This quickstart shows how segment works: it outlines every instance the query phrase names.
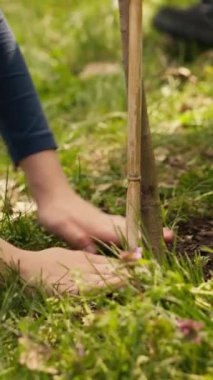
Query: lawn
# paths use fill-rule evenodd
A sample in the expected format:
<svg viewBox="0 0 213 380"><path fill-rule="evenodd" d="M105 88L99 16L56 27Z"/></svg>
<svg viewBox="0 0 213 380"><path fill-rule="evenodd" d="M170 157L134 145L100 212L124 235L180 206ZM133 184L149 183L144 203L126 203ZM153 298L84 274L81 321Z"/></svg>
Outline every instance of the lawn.
<svg viewBox="0 0 213 380"><path fill-rule="evenodd" d="M213 114L212 98L213 64L213 55L211 51L203 52L197 47L174 42L154 31L151 25L151 19L156 9L167 1L152 0L145 2L145 27L144 74L153 139L159 173L159 186L164 224L176 230L177 238L163 266L159 266L148 251L136 266L130 268L130 283L109 297L105 292L75 297L62 296L57 298L47 296L42 288L30 291L14 271L1 278L0 301L0 379L40 379L79 379L202 380L211 380L213 376L212 296L213 284L211 277L213 245L212 232L213 172L212 168ZM1 6L15 34L27 61L49 121L58 142L60 158L65 172L72 186L84 197L107 212L125 215L126 181L126 105L125 86L122 68L117 4L114 0L91 1L83 0L1 0ZM37 250L61 243L37 225L32 203L21 172L14 172L4 146L0 140L0 226L1 236L20 247ZM190 2L178 0L166 3L185 4Z"/></svg>

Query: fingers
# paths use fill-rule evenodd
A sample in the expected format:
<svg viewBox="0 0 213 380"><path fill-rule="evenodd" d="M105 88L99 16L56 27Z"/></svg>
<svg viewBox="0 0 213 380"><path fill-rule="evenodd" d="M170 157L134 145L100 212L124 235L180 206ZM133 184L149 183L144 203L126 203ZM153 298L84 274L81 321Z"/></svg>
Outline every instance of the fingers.
<svg viewBox="0 0 213 380"><path fill-rule="evenodd" d="M110 218L111 226L111 234L112 234L111 238L111 242L112 242L119 245L121 244L126 235L126 220L124 217L118 216L112 216L114 217Z"/></svg>
<svg viewBox="0 0 213 380"><path fill-rule="evenodd" d="M66 281L64 282L56 282L51 285L53 286L49 286L49 292L54 295L63 294L75 295L79 294L79 288L76 282L74 281Z"/></svg>
<svg viewBox="0 0 213 380"><path fill-rule="evenodd" d="M125 284L126 280L126 278L117 276L116 275L112 276L103 276L93 275L88 278L86 282L83 282L80 288L80 291L87 292L103 289L107 291L109 290L110 292L113 290L118 289Z"/></svg>
<svg viewBox="0 0 213 380"><path fill-rule="evenodd" d="M126 279L129 275L128 271L124 266L122 262L116 259L97 255L87 255L87 257L92 267L93 272L89 275L93 276L93 274L102 278L107 279L115 277Z"/></svg>
<svg viewBox="0 0 213 380"><path fill-rule="evenodd" d="M97 250L95 244L92 243L92 240L91 243L84 248L82 249L86 252L96 254L97 252Z"/></svg>
<svg viewBox="0 0 213 380"><path fill-rule="evenodd" d="M164 228L163 230L163 234L165 243L172 243L174 241L175 235L173 231L168 228Z"/></svg>
<svg viewBox="0 0 213 380"><path fill-rule="evenodd" d="M116 265L117 261L117 259L98 254L96 255L92 254L94 255L87 255L88 259L93 261L92 262L92 263L97 264L105 264Z"/></svg>
<svg viewBox="0 0 213 380"><path fill-rule="evenodd" d="M99 240L108 243L113 243L118 245L121 243L120 238L125 235L125 218L118 216L112 216L104 214L100 217L102 218L99 217L99 223L91 223L91 224L87 226L87 231L88 229L90 235L94 238L94 240L98 239Z"/></svg>
<svg viewBox="0 0 213 380"><path fill-rule="evenodd" d="M98 255L94 255L88 254L90 255L85 255L85 257L88 262L88 264L91 268L91 272L97 274L101 276L112 276L115 274L119 267L118 265L118 261L114 259Z"/></svg>
<svg viewBox="0 0 213 380"><path fill-rule="evenodd" d="M109 275L101 273L102 274L92 274L84 276L82 279L78 280L68 277L68 276L54 282L51 287L53 294L68 293L66 294L74 295L78 294L82 292L88 292L96 290L104 289L112 291L113 289L117 289L124 285L127 279L127 277L109 274Z"/></svg>
<svg viewBox="0 0 213 380"><path fill-rule="evenodd" d="M110 263L106 263L102 264L99 264L95 266L94 267L94 268L98 274L103 275L111 275L111 276L115 274L118 269L118 265L113 265Z"/></svg>
<svg viewBox="0 0 213 380"><path fill-rule="evenodd" d="M107 236L108 238L110 237L110 241L117 244L118 243L120 243L120 240L124 237L126 236L126 218L119 216L113 216L110 218L111 222L111 229L109 229L108 233L110 233L110 236ZM168 243L172 243L174 240L175 236L174 232L170 229L168 228L164 228L163 230L163 234L165 242Z"/></svg>
<svg viewBox="0 0 213 380"><path fill-rule="evenodd" d="M99 280L93 283L92 286L98 289L108 289L108 287L111 292L113 289L117 289L119 288L125 284L125 279L118 276L115 277L107 278Z"/></svg>
<svg viewBox="0 0 213 380"><path fill-rule="evenodd" d="M120 244L123 238L125 238L126 234L126 220L124 217L118 216L113 216L111 219L111 231L108 231L108 237L107 235L108 240L116 244ZM163 228L163 234L165 243L171 243L174 241L175 235L173 231L171 229L167 228Z"/></svg>
<svg viewBox="0 0 213 380"><path fill-rule="evenodd" d="M67 224L63 227L63 231L61 231L61 235L62 233L64 238L74 249L79 249L85 251L93 253L96 253L96 248L92 241L86 233L79 227L71 222L69 223L65 223Z"/></svg>
<svg viewBox="0 0 213 380"><path fill-rule="evenodd" d="M121 269L117 260L110 260L104 257L98 256L80 251L76 251L74 258L71 252L65 250L61 252L61 258L68 258L69 263L68 265L67 260L62 260L66 263L66 268L59 265L59 277L57 278L54 274L54 283L53 288L55 292L61 293L78 294L79 292L87 292L96 289L102 289L110 287L116 288L124 284L128 277L128 273L125 269Z"/></svg>
<svg viewBox="0 0 213 380"><path fill-rule="evenodd" d="M71 221L67 220L66 223L57 224L56 226L52 225L51 227L51 231L61 237L74 249L79 249L83 251L93 253L95 254L97 251L95 245L85 231L82 229L76 224Z"/></svg>

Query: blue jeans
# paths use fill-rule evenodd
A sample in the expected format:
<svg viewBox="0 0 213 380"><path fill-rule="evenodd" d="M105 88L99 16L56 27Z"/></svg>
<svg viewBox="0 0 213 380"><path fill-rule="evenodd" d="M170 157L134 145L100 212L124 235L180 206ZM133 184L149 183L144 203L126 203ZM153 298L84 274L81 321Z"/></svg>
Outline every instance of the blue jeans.
<svg viewBox="0 0 213 380"><path fill-rule="evenodd" d="M15 164L30 155L45 150L56 148L56 144L43 111L30 75L19 48L11 31L3 15L0 10L0 133L5 141L12 159Z"/></svg>

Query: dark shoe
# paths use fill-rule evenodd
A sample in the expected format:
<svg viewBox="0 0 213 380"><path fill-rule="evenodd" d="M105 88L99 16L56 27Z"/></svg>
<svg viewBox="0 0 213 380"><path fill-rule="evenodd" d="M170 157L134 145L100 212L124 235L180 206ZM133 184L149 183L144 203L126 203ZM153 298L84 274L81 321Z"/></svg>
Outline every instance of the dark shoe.
<svg viewBox="0 0 213 380"><path fill-rule="evenodd" d="M159 12L155 17L153 21L154 26L159 30L170 35L175 38L181 39L186 41L195 42L209 47L213 47L213 4L211 5L200 4L200 5L185 9L180 9L169 7L162 8Z"/></svg>

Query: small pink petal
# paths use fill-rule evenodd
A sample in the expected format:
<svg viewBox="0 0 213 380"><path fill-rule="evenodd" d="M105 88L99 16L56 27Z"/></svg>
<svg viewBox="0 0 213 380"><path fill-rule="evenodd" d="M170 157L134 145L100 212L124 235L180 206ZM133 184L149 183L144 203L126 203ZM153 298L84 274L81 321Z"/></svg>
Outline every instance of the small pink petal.
<svg viewBox="0 0 213 380"><path fill-rule="evenodd" d="M140 259L142 258L142 248L141 247L137 247L134 252L134 258L139 260Z"/></svg>
<svg viewBox="0 0 213 380"><path fill-rule="evenodd" d="M191 319L184 319L186 320L179 319L177 322L178 326L181 331L185 329L188 329L190 331L199 332L203 327L204 326L202 322L198 322Z"/></svg>

